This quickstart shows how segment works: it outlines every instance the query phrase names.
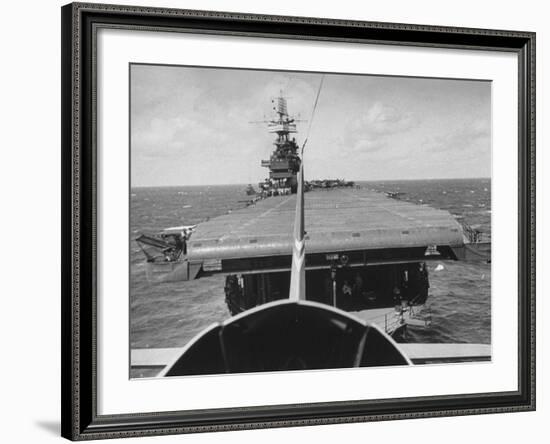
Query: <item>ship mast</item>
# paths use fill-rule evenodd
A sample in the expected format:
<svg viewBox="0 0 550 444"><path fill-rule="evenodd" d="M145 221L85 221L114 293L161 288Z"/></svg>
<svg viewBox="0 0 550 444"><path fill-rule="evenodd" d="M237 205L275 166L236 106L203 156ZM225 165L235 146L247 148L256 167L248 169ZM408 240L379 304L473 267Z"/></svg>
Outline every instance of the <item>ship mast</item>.
<svg viewBox="0 0 550 444"><path fill-rule="evenodd" d="M298 174L297 198L296 205L294 227L294 237L289 295L289 299L294 300L306 300L305 256L305 225L304 188L304 165L302 161ZM307 143L322 86L323 85L324 75L323 75L320 82L307 133L300 154L303 157L304 150Z"/></svg>
<svg viewBox="0 0 550 444"><path fill-rule="evenodd" d="M296 205L294 227L294 236L291 273L291 277L289 295L289 299L296 300L302 300L306 298L305 261L305 225L304 202L304 168L302 164L298 176L297 202Z"/></svg>

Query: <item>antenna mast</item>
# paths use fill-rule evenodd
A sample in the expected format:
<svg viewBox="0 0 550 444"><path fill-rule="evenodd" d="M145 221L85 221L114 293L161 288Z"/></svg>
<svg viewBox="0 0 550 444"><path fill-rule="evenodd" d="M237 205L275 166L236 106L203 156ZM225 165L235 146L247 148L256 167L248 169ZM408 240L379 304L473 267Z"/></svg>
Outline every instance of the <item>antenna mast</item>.
<svg viewBox="0 0 550 444"><path fill-rule="evenodd" d="M302 146L301 153L302 159L298 175L297 199L296 204L294 228L294 236L292 260L290 288L289 293L289 299L294 300L306 300L305 259L305 219L304 196L304 168L303 153L312 124L324 78L323 74L319 87L313 109L307 136Z"/></svg>

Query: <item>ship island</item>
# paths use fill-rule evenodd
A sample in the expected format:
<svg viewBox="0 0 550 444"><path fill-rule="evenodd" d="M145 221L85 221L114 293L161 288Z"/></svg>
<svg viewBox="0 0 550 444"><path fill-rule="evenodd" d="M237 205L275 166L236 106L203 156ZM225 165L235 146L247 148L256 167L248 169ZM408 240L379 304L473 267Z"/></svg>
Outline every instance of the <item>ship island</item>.
<svg viewBox="0 0 550 444"><path fill-rule="evenodd" d="M198 280L211 275L225 275L225 300L232 319L241 319L265 306L288 299L291 286L297 210L301 211L305 226L303 231L304 255L304 300L331 310L332 323L336 324L342 311L349 330L354 322L375 326L385 337L398 338L410 325L428 329L432 318L427 303L431 291L427 263L434 261L490 261L490 243L482 241L482 234L457 219L447 211L404 201L398 192L377 192L343 179L304 179L301 153L297 140L296 119L289 114L286 99L282 93L273 100L274 117L264 122L274 138L272 154L260 164L268 170L268 176L255 187L250 184L243 192L247 198L245 207L195 224L164 228L157 233L140 235L135 239L143 252L150 283ZM181 356L195 356L194 362L177 374L214 374L212 365L201 366L197 360L211 361L210 345L203 346L200 353L196 351L198 343L209 344L220 331L209 329L181 349L132 349L132 367L164 369L164 376L174 359L182 363ZM490 346L485 344L399 344L412 363L453 362L490 359Z"/></svg>

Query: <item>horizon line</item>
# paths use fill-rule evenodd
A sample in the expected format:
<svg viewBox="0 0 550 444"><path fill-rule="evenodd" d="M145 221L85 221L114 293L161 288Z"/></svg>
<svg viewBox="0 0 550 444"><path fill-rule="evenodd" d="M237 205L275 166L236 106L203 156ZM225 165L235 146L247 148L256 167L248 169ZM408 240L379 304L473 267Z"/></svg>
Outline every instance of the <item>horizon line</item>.
<svg viewBox="0 0 550 444"><path fill-rule="evenodd" d="M390 179L378 179L374 180L358 179L352 179L348 180L344 178L337 178L311 179L312 180L345 180L349 182L396 182L417 181L452 180L470 180L493 179L489 176L479 176L477 177L461 177L443 178L439 177L425 178ZM234 182L236 183L192 184L184 184L162 185L131 185L130 188L158 188L181 187L191 187L214 186L234 186L241 185L246 186L254 182Z"/></svg>

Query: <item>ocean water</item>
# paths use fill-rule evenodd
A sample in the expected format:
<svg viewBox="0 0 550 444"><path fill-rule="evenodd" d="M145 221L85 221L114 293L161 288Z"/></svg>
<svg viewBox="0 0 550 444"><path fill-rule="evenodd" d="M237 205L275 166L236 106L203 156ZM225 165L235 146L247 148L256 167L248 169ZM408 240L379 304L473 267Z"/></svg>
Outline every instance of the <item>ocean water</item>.
<svg viewBox="0 0 550 444"><path fill-rule="evenodd" d="M130 248L130 348L181 347L207 326L230 317L224 299L224 276L219 276L179 283L149 283L146 278L144 256L134 239L141 233L155 233L166 227L199 223L205 220L245 206L245 185L228 185L224 186L136 188L131 191ZM429 262L430 296L427 302L433 315L431 328L409 328L404 340L408 342L434 342L491 343L491 264L445 261L441 270L438 262ZM360 186L383 192L402 192L401 199L446 210L465 223L483 232L482 240L491 240L491 179L454 179L409 181L359 182Z"/></svg>
<svg viewBox="0 0 550 444"><path fill-rule="evenodd" d="M491 264L476 262L442 261L443 270L435 271L440 262L428 262L430 286L428 305L432 313L432 326L428 329L408 327L405 340L409 342L458 343L491 343ZM400 199L449 211L458 220L482 232L481 241L491 241L491 180L486 178L480 179L403 181L362 183L363 186L380 191L402 192Z"/></svg>

